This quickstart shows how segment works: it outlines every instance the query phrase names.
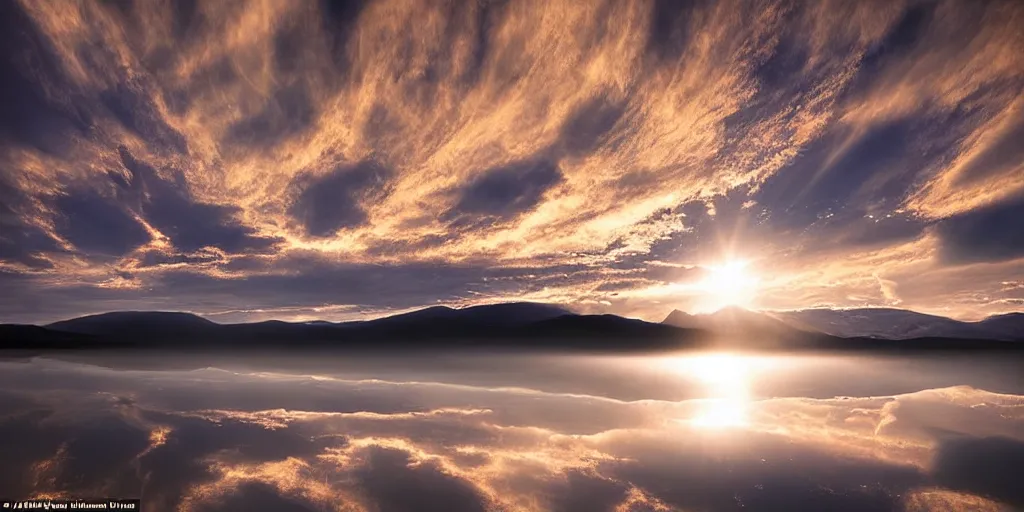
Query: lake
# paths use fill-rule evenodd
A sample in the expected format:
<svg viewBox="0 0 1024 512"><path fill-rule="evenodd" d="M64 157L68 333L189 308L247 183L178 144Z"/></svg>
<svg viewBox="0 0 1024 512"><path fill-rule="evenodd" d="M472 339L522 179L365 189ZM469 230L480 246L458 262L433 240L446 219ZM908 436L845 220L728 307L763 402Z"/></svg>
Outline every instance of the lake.
<svg viewBox="0 0 1024 512"><path fill-rule="evenodd" d="M121 352L65 354L0 360L0 498L142 498L143 510L428 511L881 511L1024 510L1024 364L1014 358L690 353L629 356L487 352L404 356L395 354L277 353L238 355Z"/></svg>

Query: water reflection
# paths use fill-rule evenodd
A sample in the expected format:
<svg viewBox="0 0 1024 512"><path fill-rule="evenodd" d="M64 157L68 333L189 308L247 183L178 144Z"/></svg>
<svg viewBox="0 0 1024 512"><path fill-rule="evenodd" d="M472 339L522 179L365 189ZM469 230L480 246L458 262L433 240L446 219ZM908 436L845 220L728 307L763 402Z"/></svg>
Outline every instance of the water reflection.
<svg viewBox="0 0 1024 512"><path fill-rule="evenodd" d="M687 421L696 427L710 429L722 429L749 426L748 408L751 398L751 388L755 362L764 362L768 360L725 353L663 358L659 360L661 364L697 380L707 398L700 400L698 410Z"/></svg>
<svg viewBox="0 0 1024 512"><path fill-rule="evenodd" d="M503 354L443 357L419 361L356 359L194 361L186 367L155 369L150 360L119 359L114 368L48 359L0 363L0 496L141 495L149 510L250 510L449 511L832 510L845 511L1007 510L1024 507L1019 475L1024 474L1024 396L1015 387L1019 367L977 360L943 362L764 357L742 354L703 354L668 357L559 357ZM812 380L838 395L822 397L803 389ZM1003 383L1002 393L981 388L981 382ZM893 373L892 368L914 369L915 375Z"/></svg>

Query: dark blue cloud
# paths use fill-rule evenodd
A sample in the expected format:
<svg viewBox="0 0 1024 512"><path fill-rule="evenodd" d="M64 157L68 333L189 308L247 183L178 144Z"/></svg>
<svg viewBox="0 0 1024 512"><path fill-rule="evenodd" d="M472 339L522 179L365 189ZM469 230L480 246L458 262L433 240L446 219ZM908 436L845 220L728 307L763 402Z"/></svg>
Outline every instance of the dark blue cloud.
<svg viewBox="0 0 1024 512"><path fill-rule="evenodd" d="M371 110L363 126L362 131L363 136L370 140L379 140L386 137L391 134L398 133L400 127L399 120L389 113L388 109L383 104L376 104Z"/></svg>
<svg viewBox="0 0 1024 512"><path fill-rule="evenodd" d="M199 6L199 0L181 0L172 3L173 29L177 40L186 39L189 33L207 24L208 20Z"/></svg>
<svg viewBox="0 0 1024 512"><path fill-rule="evenodd" d="M941 221L936 229L940 245L940 258L949 263L965 263L1002 261L1024 257L1024 230L1021 225L1024 214L1024 196L1019 196L1007 201L979 208Z"/></svg>
<svg viewBox="0 0 1024 512"><path fill-rule="evenodd" d="M178 85L166 85L160 91L167 108L176 115L183 115L192 104L192 98L199 98L212 93L219 89L230 85L240 77L231 59L224 57L198 68L192 80L186 84ZM158 54L151 58L155 61L150 65L156 68L155 73L159 74L160 69L172 67L171 60L175 54L168 47L166 57Z"/></svg>
<svg viewBox="0 0 1024 512"><path fill-rule="evenodd" d="M236 217L240 211L239 207L201 203L193 200L182 182L173 183L161 179L152 167L134 157L127 149L122 147L120 151L122 162L131 175L129 180L120 180L123 186L129 187L127 192L137 192L142 189L147 193L136 196L145 219L170 239L174 246L183 251L190 252L208 246L217 247L231 253L267 251L279 243L278 239L258 236L253 228L243 225Z"/></svg>
<svg viewBox="0 0 1024 512"><path fill-rule="evenodd" d="M940 120L921 115L870 127L859 133L848 127L833 126L820 138L809 145L806 150L768 179L754 192L746 195L742 186L730 192L731 199L716 198L714 204L718 214L713 224L724 224L719 229L740 230L735 234L754 238L770 231L778 237L805 241L819 248L864 248L910 240L923 234L930 222L898 210L932 163L944 157L940 141L951 141L958 135L955 130L936 135L934 127ZM698 204L697 210L687 223L702 222ZM742 203L747 199L753 201L753 207L743 210ZM929 137L934 143L922 144L922 137Z"/></svg>
<svg viewBox="0 0 1024 512"><path fill-rule="evenodd" d="M817 251L864 250L911 240L922 235L932 222L904 213L868 214L870 203L851 199L822 204L813 196L800 197L794 191L782 190L791 196L770 201L763 191L750 192L749 187L739 187L726 194L717 196L705 201L690 201L674 209L672 213L685 215L681 222L689 229L674 233L654 243L649 254L633 262L637 264L650 259L668 261L691 261L722 257L722 251L738 250L740 258L747 247L759 247L763 250L777 249L784 253L798 249L807 254Z"/></svg>
<svg viewBox="0 0 1024 512"><path fill-rule="evenodd" d="M16 262L32 268L41 269L51 268L52 264L42 256L49 253L61 250L54 239L43 230L27 221L31 209L27 197L16 188L6 183L2 175L0 175L0 261Z"/></svg>
<svg viewBox="0 0 1024 512"><path fill-rule="evenodd" d="M706 0L683 1L673 0L655 0L652 4L651 21L652 21L647 43L647 51L658 59L675 60L684 52L690 43L693 25L693 13L710 3Z"/></svg>
<svg viewBox="0 0 1024 512"><path fill-rule="evenodd" d="M861 68L849 88L845 93L846 96L855 96L863 93L873 85L878 74L886 67L898 62L920 47L920 43L934 21L938 2L926 1L910 6L891 27L886 35L876 44L867 51L861 61ZM964 3L961 7L969 8L970 4Z"/></svg>
<svg viewBox="0 0 1024 512"><path fill-rule="evenodd" d="M502 18L503 12L508 4L508 0L495 1L482 3L477 6L474 23L477 28L473 42L472 53L472 58L469 63L464 69L464 73L460 80L463 85L472 86L480 80L485 63L491 55L493 48L493 30Z"/></svg>
<svg viewBox="0 0 1024 512"><path fill-rule="evenodd" d="M923 167L923 161L911 162L910 157L915 156L914 137L924 127L921 119L906 119L871 128L864 134L852 133L850 129L836 128L810 145L807 150L766 181L759 192L752 197L758 202L768 206L777 214L782 211L797 224L807 223L821 214L834 213L841 209L866 212L869 206L875 208L895 208L909 189L916 172Z"/></svg>
<svg viewBox="0 0 1024 512"><path fill-rule="evenodd" d="M809 60L812 55L812 50L805 38L796 33L796 29L788 25L773 53L767 58L757 64L752 74L758 82L759 88L758 95L754 100L754 105L766 103L773 99L778 100L791 91L807 85ZM793 17L794 13L790 11L789 16ZM788 101L792 98L784 98Z"/></svg>
<svg viewBox="0 0 1024 512"><path fill-rule="evenodd" d="M301 224L307 234L316 237L329 237L342 229L356 227L367 223L367 217L362 202L367 199L388 194L388 180L394 175L392 171L373 161L365 161L351 166L339 166L331 172L321 176L305 174L297 177L290 186L299 190L289 209L289 214Z"/></svg>
<svg viewBox="0 0 1024 512"><path fill-rule="evenodd" d="M321 19L323 29L328 38L328 43L330 50L329 54L335 68L344 72L350 70L350 64L348 47L350 35L364 8L370 2L366 0L335 0L322 2L323 12Z"/></svg>
<svg viewBox="0 0 1024 512"><path fill-rule="evenodd" d="M520 285L507 282L494 282L496 278L529 274L531 269L490 269L485 267L420 264L395 265L343 264L331 264L311 258L292 258L271 263L271 267L302 268L302 273L289 275L252 275L244 280L225 280L186 271L164 272L155 285L162 289L174 290L181 300L203 297L224 300L224 309L230 309L233 303L232 297L247 296L246 307L272 307L277 305L354 304L372 308L387 307L402 308L464 298L468 293L503 290ZM545 281L542 275L526 284L532 288ZM267 269L268 262L260 262L255 268ZM536 275L548 273L540 270L531 270ZM234 268L230 263L226 268Z"/></svg>
<svg viewBox="0 0 1024 512"><path fill-rule="evenodd" d="M428 235L418 239L409 240L405 239L395 240L385 240L377 242L368 246L366 250L367 254L375 256L396 256L408 253L412 251L419 251L431 249L439 247L452 240L457 238L456 234L444 233L446 234Z"/></svg>
<svg viewBox="0 0 1024 512"><path fill-rule="evenodd" d="M123 206L91 190L72 190L69 194L58 197L54 206L58 213L54 221L55 231L74 245L78 250L91 255L121 256L150 241L149 233L145 229Z"/></svg>
<svg viewBox="0 0 1024 512"><path fill-rule="evenodd" d="M1017 111L1013 124L992 143L983 149L978 155L974 156L956 176L953 186L968 186L990 177L1007 173L1016 168L1016 172L1021 172L1019 168L1024 159L1024 125L1024 109Z"/></svg>
<svg viewBox="0 0 1024 512"><path fill-rule="evenodd" d="M587 154L597 148L602 140L624 114L625 110L625 104L612 101L605 97L597 97L587 102L570 116L563 127L560 139L564 150L569 154Z"/></svg>
<svg viewBox="0 0 1024 512"><path fill-rule="evenodd" d="M562 175L557 163L546 160L519 162L485 171L458 192L458 199L454 207L444 214L443 218L453 222L457 226L473 225L478 226L497 220L510 220L530 210L539 203L544 193L562 180Z"/></svg>
<svg viewBox="0 0 1024 512"><path fill-rule="evenodd" d="M290 24L278 30L274 35L272 40L274 65L278 72L289 75L301 72L308 68L304 66L303 58L308 49L307 37L309 32L303 24Z"/></svg>
<svg viewBox="0 0 1024 512"><path fill-rule="evenodd" d="M47 38L38 31L36 23L29 18L17 2L1 2L0 7L0 46L3 50L3 56L0 60L0 119L0 137L52 154L64 154L74 137L86 133L93 124L92 116L86 107L87 103L64 73L59 58ZM63 96L53 97L47 94L48 90L66 91Z"/></svg>
<svg viewBox="0 0 1024 512"><path fill-rule="evenodd" d="M317 113L306 86L301 82L296 82L290 85L279 88L261 111L252 116L237 122L229 128L224 142L227 148L234 144L249 146L262 146L271 145L309 128L315 120Z"/></svg>
<svg viewBox="0 0 1024 512"><path fill-rule="evenodd" d="M146 84L138 81L119 84L112 88L100 93L100 100L119 121L123 126L151 144L155 147L164 147L180 153L188 153L187 143L184 136L166 123L151 96Z"/></svg>
<svg viewBox="0 0 1024 512"><path fill-rule="evenodd" d="M902 213L868 217L860 215L851 218L841 217L833 222L823 222L813 235L822 235L822 241L826 244L836 244L848 248L866 248L875 247L912 240L923 234L931 223L918 217Z"/></svg>

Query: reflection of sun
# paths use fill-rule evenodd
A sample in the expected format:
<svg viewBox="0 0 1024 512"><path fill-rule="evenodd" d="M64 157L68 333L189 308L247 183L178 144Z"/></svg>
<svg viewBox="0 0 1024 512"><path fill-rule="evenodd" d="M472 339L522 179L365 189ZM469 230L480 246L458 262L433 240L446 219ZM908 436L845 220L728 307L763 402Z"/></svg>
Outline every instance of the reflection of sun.
<svg viewBox="0 0 1024 512"><path fill-rule="evenodd" d="M759 279L750 272L748 261L733 260L717 265L708 265L703 267L707 273L704 279L698 284L698 288L703 292L705 303L701 309L709 311L714 311L727 306L746 306L750 304L754 297Z"/></svg>
<svg viewBox="0 0 1024 512"><path fill-rule="evenodd" d="M719 429L731 427L742 427L748 425L749 386L750 370L747 359L741 357L727 354L713 354L671 359L669 363L675 371L694 376L704 386L709 398L700 401L700 408L689 421L692 425L704 428Z"/></svg>
<svg viewBox="0 0 1024 512"><path fill-rule="evenodd" d="M731 427L740 427L748 425L746 402L738 399L710 399L704 403L704 409L691 419L690 423L695 426L711 429L721 429Z"/></svg>

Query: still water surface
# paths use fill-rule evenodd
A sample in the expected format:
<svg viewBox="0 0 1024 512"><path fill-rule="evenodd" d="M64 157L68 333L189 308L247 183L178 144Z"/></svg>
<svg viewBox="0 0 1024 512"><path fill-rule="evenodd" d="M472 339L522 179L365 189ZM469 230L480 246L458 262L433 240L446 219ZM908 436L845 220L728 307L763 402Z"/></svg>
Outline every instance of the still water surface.
<svg viewBox="0 0 1024 512"><path fill-rule="evenodd" d="M0 497L142 497L145 510L534 511L755 511L1024 510L1024 366L1016 359L969 357L860 357L829 355L779 356L727 353L632 356L483 353L405 357L393 355L277 354L238 356L110 353L0 360Z"/></svg>

